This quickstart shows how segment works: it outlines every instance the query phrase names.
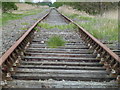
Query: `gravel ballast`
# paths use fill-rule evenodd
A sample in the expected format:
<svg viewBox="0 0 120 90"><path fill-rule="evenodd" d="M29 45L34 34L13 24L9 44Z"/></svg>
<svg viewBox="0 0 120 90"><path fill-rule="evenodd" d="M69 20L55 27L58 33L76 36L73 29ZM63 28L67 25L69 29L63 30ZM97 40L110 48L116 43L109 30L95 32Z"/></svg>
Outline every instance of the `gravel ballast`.
<svg viewBox="0 0 120 90"><path fill-rule="evenodd" d="M3 53L11 47L16 41L17 40L28 30L29 27L30 29L31 25L32 25L39 19L43 17L48 11L49 13L49 9L45 9L47 10L44 10L41 12L35 15L32 15L26 16L21 19L13 20L9 21L6 25L2 27L2 51L1 52ZM26 23L25 25L23 24Z"/></svg>

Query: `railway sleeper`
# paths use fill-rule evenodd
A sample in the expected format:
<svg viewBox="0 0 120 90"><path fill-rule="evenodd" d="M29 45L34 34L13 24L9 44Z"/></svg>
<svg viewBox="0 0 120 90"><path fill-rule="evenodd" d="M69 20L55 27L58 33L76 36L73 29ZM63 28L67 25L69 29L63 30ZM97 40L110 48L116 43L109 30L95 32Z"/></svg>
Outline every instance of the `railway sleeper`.
<svg viewBox="0 0 120 90"><path fill-rule="evenodd" d="M76 46L78 45L74 46L67 45L63 46L59 46L58 49L89 49L89 47L84 45L80 45ZM32 44L28 47L33 48L48 48L49 50L50 47L46 45L33 44Z"/></svg>
<svg viewBox="0 0 120 90"><path fill-rule="evenodd" d="M61 81L57 81L50 79L48 80L38 80L40 81L36 80L27 80L29 81L23 80L13 80L13 82L8 82L8 84L12 84L10 85L15 87L12 88L117 88L117 85L115 81L109 82L99 82L91 81L93 82L87 81L67 81L63 80ZM10 86L6 86L6 87L10 87Z"/></svg>
<svg viewBox="0 0 120 90"><path fill-rule="evenodd" d="M98 82L102 81L100 82L106 81L110 81L116 79L114 78L113 78L107 75L101 75L103 74L99 75L101 74L94 75L96 74L88 75L90 74L41 74L29 73L28 74L26 73L21 74L23 73L17 73L19 74L14 74L16 75L12 76L14 79L21 80L44 80L51 79L58 80L59 81L64 79L65 80L69 80L76 81L80 80L81 81L100 81Z"/></svg>
<svg viewBox="0 0 120 90"><path fill-rule="evenodd" d="M66 65L69 66L90 66L90 67L94 66L99 67L103 67L103 64L101 64L97 62L74 62L66 61L68 62L62 61L56 61L58 62L54 61L48 61L44 60L46 61L28 61L30 62L26 61L22 61L21 64L24 65L49 65L62 66Z"/></svg>
<svg viewBox="0 0 120 90"><path fill-rule="evenodd" d="M104 67L90 66L92 67L88 66L78 66L80 65L76 66L72 66L64 65L65 66L59 65L60 66L54 65L30 65L26 64L28 65L22 65L18 68L22 68L35 69L57 69L70 70L105 70L105 68Z"/></svg>
<svg viewBox="0 0 120 90"><path fill-rule="evenodd" d="M30 86L31 85L31 87L36 83L36 87L38 85L38 82L35 81L39 81L39 87L42 87L42 88L50 88L50 85L51 85L51 87L71 87L73 88L76 87L76 86L79 87L79 86L85 87L85 86L102 87L118 87L119 84L118 83L115 83L116 77L114 77L111 75L111 72L113 72L112 74L116 74L116 72L114 73L113 71L115 71L113 65L115 66L115 68L119 66L117 65L116 66L114 65L115 64L114 59L112 61L108 63L109 60L111 60L111 56L109 54L105 52L102 56L103 56L104 62L103 63L100 63L101 60L101 52L103 51L103 48L95 42L96 39L95 40L91 40L94 39L94 37L91 38L89 35L89 32L88 35L86 33L84 30L82 31L82 28L79 27L80 38L78 34L76 34L71 31L69 34L64 35L62 34L62 36L64 36L64 39L67 41L69 41L65 45L64 49L63 47L59 47L59 48L49 48L47 47L46 42L49 39L50 36L52 36L53 34L48 34L49 32L45 32L46 34L43 35L44 31L43 32L34 33L34 35L33 42L31 38L31 42L29 47L25 48L25 56L22 59L20 63L21 65L16 69L16 73L15 74L13 74L9 72L5 73L7 78L11 78L13 81L11 81L11 83L8 82L9 83L9 85L14 85L14 87L18 87L22 85L21 83L19 85L18 82L23 81L23 87ZM51 11L51 14L48 14L48 18L46 20L43 21L48 23L48 24L56 24L59 23L59 25L67 25L68 23L65 22L63 19L63 18L59 17L61 15L53 10ZM120 76L118 75L119 73L117 72L117 80L119 80ZM106 69L112 69L113 71L109 72L109 71L106 71ZM24 43L27 44L27 42L26 41L29 41L27 39L26 40L24 40ZM64 55L68 55L69 57L66 57ZM58 21L56 21L59 18L59 22ZM94 49L96 50L93 52ZM70 34L70 33L73 33L73 34ZM97 55L97 58L96 58L96 55ZM72 56L75 56L75 57L72 57ZM9 64L9 61L8 61L8 64ZM48 81L48 82L45 82L45 81ZM62 85L61 85L61 82L62 82ZM66 84L66 82L69 84ZM79 82L82 82L81 84ZM86 85L86 83L89 85ZM14 85L14 84L17 84L17 85ZM49 86L48 83L50 84ZM52 12L54 12L53 14ZM65 16L63 16L65 18ZM76 28L77 30L78 28ZM29 53L30 55L28 55ZM49 56L47 56L49 54ZM51 57L50 55L52 55ZM12 70L12 68L10 68ZM64 81L63 83L62 81ZM60 84L61 86L59 86ZM104 55L107 54L107 55ZM41 55L41 56L38 56ZM89 57L86 57L89 56ZM107 62L107 63L104 63ZM97 83L97 84L94 84ZM97 85L100 84L100 85ZM105 65L106 64L106 66ZM32 83L32 85L31 84Z"/></svg>
<svg viewBox="0 0 120 90"><path fill-rule="evenodd" d="M28 56L36 56L43 57L41 56L46 56L50 57L48 56L54 57L52 56L57 57L83 57L92 58L96 58L96 55L90 54L70 54L64 53L66 54L58 53L34 53L26 52L25 55Z"/></svg>
<svg viewBox="0 0 120 90"><path fill-rule="evenodd" d="M51 61L49 60L54 61L69 61L76 62L74 61L79 62L100 62L100 60L96 58L83 58L69 57L37 57L29 56L25 56L23 60L28 61L32 60L35 61L43 61L47 60Z"/></svg>

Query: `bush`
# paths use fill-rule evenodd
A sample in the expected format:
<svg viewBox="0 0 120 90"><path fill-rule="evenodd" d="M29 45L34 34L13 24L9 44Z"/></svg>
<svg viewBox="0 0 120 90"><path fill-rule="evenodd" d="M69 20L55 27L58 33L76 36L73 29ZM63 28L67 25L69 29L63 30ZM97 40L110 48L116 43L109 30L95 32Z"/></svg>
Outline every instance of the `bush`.
<svg viewBox="0 0 120 90"><path fill-rule="evenodd" d="M3 13L7 12L11 10L17 10L18 8L15 4L14 2L2 2L2 11Z"/></svg>

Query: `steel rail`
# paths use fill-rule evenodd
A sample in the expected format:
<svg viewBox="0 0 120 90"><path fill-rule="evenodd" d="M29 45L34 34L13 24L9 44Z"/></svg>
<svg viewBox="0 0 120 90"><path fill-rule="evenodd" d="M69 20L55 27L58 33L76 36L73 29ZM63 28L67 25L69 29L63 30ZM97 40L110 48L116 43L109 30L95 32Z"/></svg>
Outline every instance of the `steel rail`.
<svg viewBox="0 0 120 90"><path fill-rule="evenodd" d="M112 56L116 61L120 62L120 57L107 47L107 46L102 43L92 35L88 32L86 31L88 30L86 30L82 27L69 18L62 14L61 14L63 17L67 19L74 24L79 27L80 31L81 30L87 35L94 41L99 45Z"/></svg>
<svg viewBox="0 0 120 90"><path fill-rule="evenodd" d="M35 25L33 25L20 37L15 43L15 44L10 47L0 58L0 66L3 68L2 66L5 61L9 58L16 49L25 39L34 29L34 27L36 27L39 22L40 22L48 16L51 11L51 10L40 19L36 22L33 24ZM25 47L25 46L24 45L24 47ZM23 47L23 49L24 49L24 48ZM18 50L18 52L19 52L19 51Z"/></svg>
<svg viewBox="0 0 120 90"><path fill-rule="evenodd" d="M117 78L117 80L119 80L120 82L120 57L113 52L105 45L99 41L93 36L88 32L76 23L61 13L57 10L56 10L58 13L68 21L72 23L77 26L79 30L78 33L79 33L81 38L86 42L86 46L87 44L91 50L95 50L93 51L99 55L97 56L101 59L100 63L103 63L106 68L106 70L107 70L111 72L113 76ZM32 32L33 34L34 28L35 26L49 15L51 10L47 13L47 14L37 21L33 26L29 28L27 32L25 32L25 33L21 38L20 37L18 41L16 41L16 43L9 49L5 53L0 59L0 66L4 65L3 66L3 69L1 69L8 74L6 76L9 77L11 76L9 75L12 70L10 72L10 68L13 66L17 66L12 64L15 64L13 63L17 64L17 62L15 63L16 60L15 55L19 55L19 49L20 51L22 47L23 50L29 41L28 39L30 39L28 38L32 39L31 34ZM17 51L17 54L14 55L14 53L16 53ZM114 73L110 71L112 71L115 70L113 71L115 71ZM8 68L7 69L7 70L4 69ZM22 46L21 44L22 42Z"/></svg>
<svg viewBox="0 0 120 90"><path fill-rule="evenodd" d="M94 41L98 44L106 51L115 59L119 62L120 62L120 57L111 50L105 45L102 43L92 35L88 32L86 31L88 30L86 30L82 27L69 18L59 12L63 17L74 24L78 27L79 27L79 29L85 33L87 35Z"/></svg>
<svg viewBox="0 0 120 90"><path fill-rule="evenodd" d="M98 54L98 58L100 58L100 63L104 64L104 68L105 67L107 71L109 71L111 76L115 77L119 82L120 84L120 57L111 50L105 45L102 43L92 35L86 30L82 27L66 16L58 11L59 10L55 9L59 14L67 20L72 23L76 26L78 27L79 31L78 31L80 35L80 37L86 42L86 46L87 44L91 50L95 50L93 51Z"/></svg>

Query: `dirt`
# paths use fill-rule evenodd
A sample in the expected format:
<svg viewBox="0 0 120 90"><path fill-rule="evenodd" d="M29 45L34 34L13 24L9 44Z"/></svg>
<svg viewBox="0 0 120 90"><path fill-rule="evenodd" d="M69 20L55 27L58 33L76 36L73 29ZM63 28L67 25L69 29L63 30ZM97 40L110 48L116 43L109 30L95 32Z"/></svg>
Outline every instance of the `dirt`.
<svg viewBox="0 0 120 90"><path fill-rule="evenodd" d="M78 14L78 15L82 15L83 17L83 15L89 17L95 17L91 15L90 15L83 11L78 11L77 9L73 9L72 7L65 5L64 5L60 7L59 6L58 11L65 13L69 13L69 15Z"/></svg>
<svg viewBox="0 0 120 90"><path fill-rule="evenodd" d="M104 12L103 16L101 17L106 18L118 20L118 10L112 10Z"/></svg>
<svg viewBox="0 0 120 90"><path fill-rule="evenodd" d="M114 19L118 20L118 10L117 9L111 10L104 12L102 16L98 15L94 16L93 15L89 15L89 14L83 11L79 11L75 9L72 8L72 7L65 5L60 7L57 9L61 12L65 13L69 13L69 15L77 14L80 15L90 17L98 17L99 19L99 17L103 18Z"/></svg>
<svg viewBox="0 0 120 90"><path fill-rule="evenodd" d="M48 8L48 6L41 6L33 5L22 3L16 3L16 5L18 8L18 10L11 11L13 12L11 13L17 14L21 14L25 12L26 11L32 10L35 9L39 9L43 8L41 9Z"/></svg>

